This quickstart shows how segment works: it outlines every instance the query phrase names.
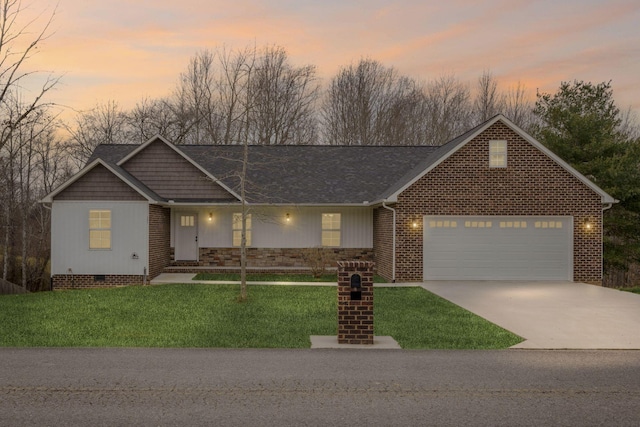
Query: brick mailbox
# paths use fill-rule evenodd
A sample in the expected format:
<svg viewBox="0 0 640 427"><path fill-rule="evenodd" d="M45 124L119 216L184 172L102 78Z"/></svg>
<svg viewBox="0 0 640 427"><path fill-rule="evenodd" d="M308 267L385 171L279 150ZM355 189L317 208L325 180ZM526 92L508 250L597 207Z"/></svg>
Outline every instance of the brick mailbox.
<svg viewBox="0 0 640 427"><path fill-rule="evenodd" d="M338 344L374 344L373 270L374 263L367 261L338 261Z"/></svg>

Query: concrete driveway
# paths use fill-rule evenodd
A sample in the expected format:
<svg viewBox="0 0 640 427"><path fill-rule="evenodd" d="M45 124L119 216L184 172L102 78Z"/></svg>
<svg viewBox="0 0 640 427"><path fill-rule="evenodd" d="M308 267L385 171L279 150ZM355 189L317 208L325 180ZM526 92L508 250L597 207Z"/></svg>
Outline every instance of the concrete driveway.
<svg viewBox="0 0 640 427"><path fill-rule="evenodd" d="M429 281L421 285L426 289L524 338L523 342L512 348L543 349L640 349L640 295L586 284L569 282L549 282Z"/></svg>

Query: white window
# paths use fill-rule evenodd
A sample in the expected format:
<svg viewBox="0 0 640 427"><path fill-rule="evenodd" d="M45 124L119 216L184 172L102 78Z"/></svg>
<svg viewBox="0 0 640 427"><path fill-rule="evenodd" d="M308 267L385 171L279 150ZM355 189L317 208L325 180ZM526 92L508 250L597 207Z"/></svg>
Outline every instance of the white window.
<svg viewBox="0 0 640 427"><path fill-rule="evenodd" d="M527 228L527 222L525 221L501 221L500 224L500 228Z"/></svg>
<svg viewBox="0 0 640 427"><path fill-rule="evenodd" d="M447 220L439 221L432 220L430 221L429 222L429 227L432 228L457 228L457 221L451 221Z"/></svg>
<svg viewBox="0 0 640 427"><path fill-rule="evenodd" d="M492 226L492 222L490 221L465 221L465 228L491 228Z"/></svg>
<svg viewBox="0 0 640 427"><path fill-rule="evenodd" d="M195 225L195 216L193 215L181 215L180 220L181 226L184 227L194 227Z"/></svg>
<svg viewBox="0 0 640 427"><path fill-rule="evenodd" d="M489 141L489 164L490 168L507 168L507 141L501 140L497 140L495 141Z"/></svg>
<svg viewBox="0 0 640 427"><path fill-rule="evenodd" d="M535 225L535 228L540 228L544 229L551 228L561 229L562 227L562 222L558 221L536 221L534 225Z"/></svg>
<svg viewBox="0 0 640 427"><path fill-rule="evenodd" d="M341 214L337 213L322 213L322 246L339 247L341 242Z"/></svg>
<svg viewBox="0 0 640 427"><path fill-rule="evenodd" d="M111 249L111 210L89 210L89 249Z"/></svg>
<svg viewBox="0 0 640 427"><path fill-rule="evenodd" d="M233 223L232 227L233 237L233 246L241 246L242 228L242 213L233 213ZM252 223L251 214L246 214L246 246L251 246L252 236Z"/></svg>

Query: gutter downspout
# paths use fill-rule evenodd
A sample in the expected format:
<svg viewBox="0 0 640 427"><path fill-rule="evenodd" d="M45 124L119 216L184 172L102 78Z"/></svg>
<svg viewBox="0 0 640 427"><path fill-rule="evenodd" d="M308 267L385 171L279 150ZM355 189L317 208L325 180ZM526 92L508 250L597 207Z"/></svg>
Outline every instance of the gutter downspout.
<svg viewBox="0 0 640 427"><path fill-rule="evenodd" d="M51 202L51 206L47 206L47 203L45 202L41 202L42 206L46 209L52 212L52 204ZM50 291L53 291L53 281L50 273ZM49 243L50 245L50 250L51 248L51 238ZM50 252L50 257L49 262L51 262L51 254ZM51 227L51 221L50 219L49 224ZM50 232L52 231L50 230L49 230Z"/></svg>
<svg viewBox="0 0 640 427"><path fill-rule="evenodd" d="M392 241L392 283L395 283L396 275L396 210L386 205L386 201L383 200L382 207L393 212L393 220Z"/></svg>
<svg viewBox="0 0 640 427"><path fill-rule="evenodd" d="M602 207L602 211L604 215L604 212L612 207L614 203L619 203L619 200L614 200L614 202L607 203L606 205ZM602 217L602 221L603 223L601 229L600 241L603 242L604 236L604 217ZM601 272L601 278L602 278L601 282L601 286L604 286L604 265L602 265Z"/></svg>

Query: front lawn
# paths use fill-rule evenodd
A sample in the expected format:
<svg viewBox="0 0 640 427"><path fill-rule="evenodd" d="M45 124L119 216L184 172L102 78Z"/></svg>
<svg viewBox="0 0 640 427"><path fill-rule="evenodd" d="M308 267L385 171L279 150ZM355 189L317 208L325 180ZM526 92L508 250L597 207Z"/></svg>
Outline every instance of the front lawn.
<svg viewBox="0 0 640 427"><path fill-rule="evenodd" d="M238 285L179 284L158 286L47 292L22 295L0 296L0 347L184 347L265 348L310 348L309 335L337 335L336 288L330 287L290 286L250 286L248 302L237 303ZM518 337L420 288L375 288L375 335L392 335L404 349L483 349L506 348L521 341Z"/></svg>

